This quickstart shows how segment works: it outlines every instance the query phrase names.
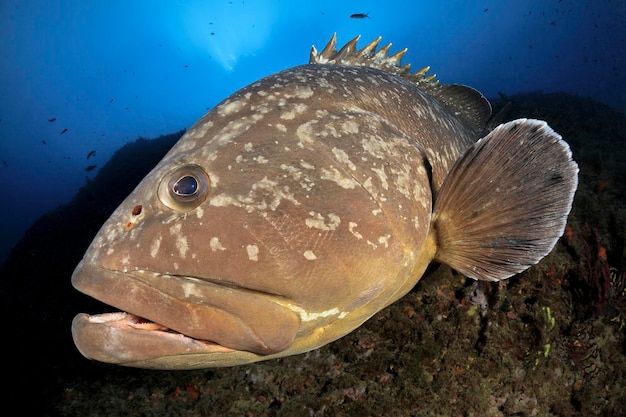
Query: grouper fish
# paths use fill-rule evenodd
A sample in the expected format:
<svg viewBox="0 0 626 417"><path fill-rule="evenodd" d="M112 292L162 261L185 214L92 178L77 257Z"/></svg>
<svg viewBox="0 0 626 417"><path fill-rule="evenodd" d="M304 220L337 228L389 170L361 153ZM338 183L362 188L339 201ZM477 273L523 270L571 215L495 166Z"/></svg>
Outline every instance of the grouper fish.
<svg viewBox="0 0 626 417"><path fill-rule="evenodd" d="M550 252L563 232L577 186L577 167L567 143L542 120L520 119L492 126L490 104L478 91L466 86L440 84L424 70L414 72L400 62L405 50L389 55L390 44L378 49L379 38L358 50L356 37L337 51L335 35L321 53L312 47L309 63L270 75L234 93L197 121L105 222L72 275L72 284L78 290L121 311L96 315L77 314L71 327L77 349L89 359L135 367L161 369L191 369L238 365L310 351L344 336L412 289L431 263L444 263L472 279L494 281L505 279L530 267Z"/></svg>

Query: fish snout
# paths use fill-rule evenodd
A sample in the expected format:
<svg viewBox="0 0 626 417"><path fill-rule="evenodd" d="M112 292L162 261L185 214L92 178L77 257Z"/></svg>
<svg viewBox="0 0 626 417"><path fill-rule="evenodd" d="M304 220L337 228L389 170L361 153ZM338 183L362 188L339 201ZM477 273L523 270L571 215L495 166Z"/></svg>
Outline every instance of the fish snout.
<svg viewBox="0 0 626 417"><path fill-rule="evenodd" d="M300 317L294 312L276 302L271 295L249 289L232 287L196 278L171 276L141 271L130 273L107 270L81 262L72 276L73 286L80 291L125 312L161 326L167 332L177 333L196 340L209 342L227 348L264 355L274 354L286 349L293 344L300 326ZM107 332L105 322L99 322L99 327L93 326L87 334L92 338L99 332ZM125 346L112 346L109 348L123 350ZM136 331L148 331L153 329L147 328ZM80 339L80 334L74 336Z"/></svg>

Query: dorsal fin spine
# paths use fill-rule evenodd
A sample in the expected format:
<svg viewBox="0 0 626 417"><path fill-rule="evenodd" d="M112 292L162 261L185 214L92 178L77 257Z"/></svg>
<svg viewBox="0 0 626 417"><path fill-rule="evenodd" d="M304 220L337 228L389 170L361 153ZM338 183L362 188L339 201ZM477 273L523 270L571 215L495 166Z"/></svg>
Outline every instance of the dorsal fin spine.
<svg viewBox="0 0 626 417"><path fill-rule="evenodd" d="M336 33L334 33L320 55L323 56L327 56L332 53L336 52Z"/></svg>
<svg viewBox="0 0 626 417"><path fill-rule="evenodd" d="M421 89L428 93L430 89L437 87L439 83L435 79L434 75L426 76L426 72L431 68L428 66L414 73L410 73L410 64L401 65L401 60L409 48L405 48L389 56L389 50L393 44L389 43L376 50L382 38L378 37L359 50L357 45L360 35L353 38L337 51L336 47L337 45L336 34L333 34L330 40L323 49L321 53L313 46L310 53L310 63L329 64L336 64L366 66L380 69L400 76L415 84Z"/></svg>
<svg viewBox="0 0 626 417"><path fill-rule="evenodd" d="M361 55L366 56L371 56L382 38L380 35L379 37L374 40L361 49Z"/></svg>

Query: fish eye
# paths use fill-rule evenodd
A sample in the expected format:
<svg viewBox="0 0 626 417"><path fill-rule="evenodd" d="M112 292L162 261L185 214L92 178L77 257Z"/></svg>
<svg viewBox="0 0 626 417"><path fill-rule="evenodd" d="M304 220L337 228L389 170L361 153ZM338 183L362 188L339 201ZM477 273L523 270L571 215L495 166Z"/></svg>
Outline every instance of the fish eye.
<svg viewBox="0 0 626 417"><path fill-rule="evenodd" d="M210 183L210 179L207 173L198 165L186 165L175 169L164 176L159 185L158 192L159 198L163 204L172 209L177 211L186 212L195 208L205 201L208 195Z"/></svg>
<svg viewBox="0 0 626 417"><path fill-rule="evenodd" d="M198 190L198 180L195 176L191 175L185 175L175 182L172 187L172 191L178 196L190 196L195 194Z"/></svg>

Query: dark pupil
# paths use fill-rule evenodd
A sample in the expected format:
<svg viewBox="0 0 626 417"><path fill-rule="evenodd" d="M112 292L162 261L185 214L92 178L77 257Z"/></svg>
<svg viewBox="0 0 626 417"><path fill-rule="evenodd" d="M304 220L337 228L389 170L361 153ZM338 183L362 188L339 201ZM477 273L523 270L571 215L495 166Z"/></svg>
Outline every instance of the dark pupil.
<svg viewBox="0 0 626 417"><path fill-rule="evenodd" d="M196 178L188 175L181 178L173 185L173 191L178 195L188 196L195 194L198 188L198 182Z"/></svg>

